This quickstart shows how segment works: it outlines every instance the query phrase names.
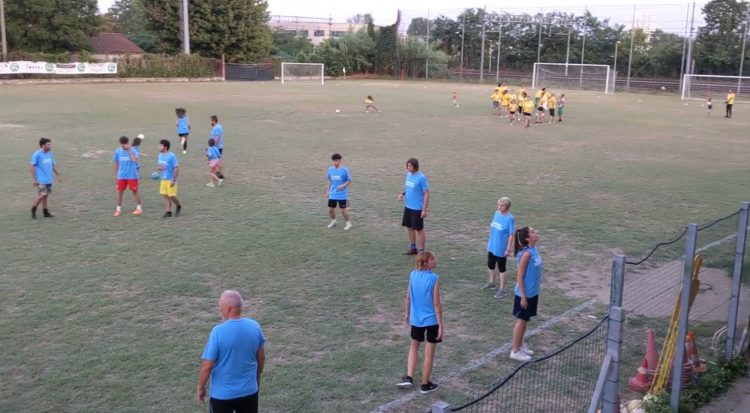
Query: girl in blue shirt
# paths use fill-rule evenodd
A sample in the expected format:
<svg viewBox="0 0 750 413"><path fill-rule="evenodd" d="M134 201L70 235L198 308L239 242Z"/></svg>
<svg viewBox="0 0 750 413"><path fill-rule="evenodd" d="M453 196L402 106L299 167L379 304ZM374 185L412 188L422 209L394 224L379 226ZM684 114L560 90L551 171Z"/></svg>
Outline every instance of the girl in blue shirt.
<svg viewBox="0 0 750 413"><path fill-rule="evenodd" d="M176 114L177 118L176 124L178 137L180 138L181 144L183 148L183 154L187 154L187 142L190 132L190 126L189 119L186 113L186 109L181 107L175 109Z"/></svg>
<svg viewBox="0 0 750 413"><path fill-rule="evenodd" d="M532 351L523 344L523 339L529 319L537 314L538 299L542 274L542 259L536 247L539 236L535 228L531 227L524 227L516 231L514 243L517 266L517 283L515 289L515 296L513 313L517 320L513 330L513 336L512 349L510 355L512 359L525 362L531 360Z"/></svg>

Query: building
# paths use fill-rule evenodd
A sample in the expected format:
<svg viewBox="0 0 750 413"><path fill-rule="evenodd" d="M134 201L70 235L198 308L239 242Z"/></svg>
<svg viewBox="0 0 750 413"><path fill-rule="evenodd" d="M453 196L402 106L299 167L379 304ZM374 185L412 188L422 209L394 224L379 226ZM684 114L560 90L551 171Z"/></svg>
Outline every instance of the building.
<svg viewBox="0 0 750 413"><path fill-rule="evenodd" d="M132 56L141 57L145 52L138 46L128 39L124 34L118 33L101 33L96 36L89 37L89 42L92 49L92 55L97 61L104 62L108 62L128 56Z"/></svg>
<svg viewBox="0 0 750 413"><path fill-rule="evenodd" d="M342 37L348 30L357 31L365 25L361 24L341 23L334 22L329 18L316 18L292 16L275 16L271 16L268 22L268 26L273 30L293 31L299 36L307 37L316 47L326 39Z"/></svg>

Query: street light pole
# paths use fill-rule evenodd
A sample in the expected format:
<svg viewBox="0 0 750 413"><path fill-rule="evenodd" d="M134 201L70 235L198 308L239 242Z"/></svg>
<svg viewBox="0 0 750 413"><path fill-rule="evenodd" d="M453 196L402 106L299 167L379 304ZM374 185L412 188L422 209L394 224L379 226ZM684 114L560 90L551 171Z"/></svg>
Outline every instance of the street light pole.
<svg viewBox="0 0 750 413"><path fill-rule="evenodd" d="M464 11L463 15L463 19L461 37L461 42L460 63L460 80L463 80L463 76L464 56L464 47L465 27L465 23L466 11Z"/></svg>
<svg viewBox="0 0 750 413"><path fill-rule="evenodd" d="M188 4L188 0L182 0L182 17L183 51L184 54L190 54L190 42L189 33Z"/></svg>
<svg viewBox="0 0 750 413"><path fill-rule="evenodd" d="M2 45L2 51L3 61L7 62L7 43L6 36L5 21L4 4L4 0L0 0L0 34Z"/></svg>
<svg viewBox="0 0 750 413"><path fill-rule="evenodd" d="M746 20L745 27L743 31L743 38L741 56L739 70L739 76L737 88L737 95L739 95L741 90L741 84L743 72L743 68L745 55L746 41L748 33L748 26L750 23L750 4L749 2L746 14Z"/></svg>
<svg viewBox="0 0 750 413"><path fill-rule="evenodd" d="M614 78L613 85L616 86L617 70L617 63L618 47L620 42L618 39L615 44L615 48L613 69L613 76Z"/></svg>

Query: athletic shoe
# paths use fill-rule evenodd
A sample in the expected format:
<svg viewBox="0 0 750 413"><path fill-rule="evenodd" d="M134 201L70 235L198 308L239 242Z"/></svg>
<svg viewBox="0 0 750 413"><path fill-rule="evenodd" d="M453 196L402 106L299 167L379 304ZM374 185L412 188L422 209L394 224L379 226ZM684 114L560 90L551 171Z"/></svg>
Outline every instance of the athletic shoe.
<svg viewBox="0 0 750 413"><path fill-rule="evenodd" d="M523 362L527 362L531 360L531 356L527 354L522 351L516 352L511 351L510 356L511 359Z"/></svg>
<svg viewBox="0 0 750 413"><path fill-rule="evenodd" d="M488 282L488 283L481 287L480 290L493 289L494 289L497 287L493 284Z"/></svg>
<svg viewBox="0 0 750 413"><path fill-rule="evenodd" d="M416 249L410 249L403 254L404 255L416 255L418 254L418 250Z"/></svg>
<svg viewBox="0 0 750 413"><path fill-rule="evenodd" d="M530 349L524 344L521 348L521 352L522 352L530 356L534 355L534 351Z"/></svg>
<svg viewBox="0 0 750 413"><path fill-rule="evenodd" d="M162 216L162 218L167 218L172 217L172 212L170 211L165 212Z"/></svg>
<svg viewBox="0 0 750 413"><path fill-rule="evenodd" d="M119 217L121 214L121 209L120 211L119 209L115 211L113 215L115 217Z"/></svg>
<svg viewBox="0 0 750 413"><path fill-rule="evenodd" d="M36 219L36 213L37 207L32 207L31 210L32 219Z"/></svg>
<svg viewBox="0 0 750 413"><path fill-rule="evenodd" d="M47 218L50 218L55 217L47 210L49 209L43 209L43 216Z"/></svg>
<svg viewBox="0 0 750 413"><path fill-rule="evenodd" d="M504 288L500 288L502 289L498 289L498 290L494 296L494 298L502 299L503 298L506 296L506 293Z"/></svg>
<svg viewBox="0 0 750 413"><path fill-rule="evenodd" d="M223 179L219 179L218 182L218 186L221 187L223 183Z"/></svg>
<svg viewBox="0 0 750 413"><path fill-rule="evenodd" d="M137 216L142 214L143 213L142 209L137 209L135 210L134 210L132 214Z"/></svg>
<svg viewBox="0 0 750 413"><path fill-rule="evenodd" d="M210 182L206 184L207 187L211 187L212 188L216 186L212 183L214 182Z"/></svg>
<svg viewBox="0 0 750 413"><path fill-rule="evenodd" d="M183 154L187 154L187 151L185 150L183 150Z"/></svg>
<svg viewBox="0 0 750 413"><path fill-rule="evenodd" d="M403 388L412 387L413 385L413 378L409 376L403 376L400 382L396 384L397 386L398 387Z"/></svg>
<svg viewBox="0 0 750 413"><path fill-rule="evenodd" d="M332 220L327 226L327 228L333 228L336 224L336 220Z"/></svg>
<svg viewBox="0 0 750 413"><path fill-rule="evenodd" d="M181 204L179 205L177 205L174 215L175 217L179 217L181 212Z"/></svg>
<svg viewBox="0 0 750 413"><path fill-rule="evenodd" d="M427 384L422 384L420 389L420 393L423 394L427 394L437 390L439 386L438 384L433 383L429 380Z"/></svg>
<svg viewBox="0 0 750 413"><path fill-rule="evenodd" d="M345 230L349 230L353 227L352 226L351 222L346 222L344 229Z"/></svg>

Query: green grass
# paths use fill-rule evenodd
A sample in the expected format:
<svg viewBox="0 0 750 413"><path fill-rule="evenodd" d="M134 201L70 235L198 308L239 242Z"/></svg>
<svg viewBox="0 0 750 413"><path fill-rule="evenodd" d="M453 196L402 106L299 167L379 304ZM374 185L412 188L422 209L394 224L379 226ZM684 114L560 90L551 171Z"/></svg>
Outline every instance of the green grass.
<svg viewBox="0 0 750 413"><path fill-rule="evenodd" d="M416 155L432 186L431 209L427 224L428 247L436 252L443 286L446 337L438 352L434 376L441 377L510 340L512 321L509 305L478 289L485 279L486 230L499 195L511 196L517 223L539 228L546 275L538 324L581 302L594 289L608 291L608 262L613 251L637 252L680 231L686 222L704 222L734 210L748 195L748 119L742 106L730 122L716 113L709 119L694 101L685 107L677 98L568 92L567 121L523 130L489 115L489 91L481 86L364 81L295 86L267 83L4 86L0 91L0 230L0 411L205 411L192 401L200 358L209 330L220 320L215 301L222 290L235 287L248 298L246 314L259 320L266 332L268 357L260 403L265 412L367 411L403 395L392 385L404 372L408 340L401 327L403 295L412 261L399 255L407 246L396 195L402 191L405 159ZM168 136L175 146L173 108L187 106L193 129L190 154L180 156L182 218L160 220L161 203L155 181L143 180L144 216L112 218L115 197L110 158L119 136L145 133L143 169L155 162L157 139ZM40 136L51 136L63 183L55 186L49 203L56 218L31 222L28 210L34 193L28 173L28 162ZM323 191L331 153L340 151L354 178L351 193L353 231L328 230ZM226 187L206 189L207 173L201 153L209 133L208 116L218 113L226 132ZM580 271L601 271L601 285L587 285L585 292L570 292ZM503 355L497 376L482 370L471 376L494 381L514 365ZM384 113L365 115L361 101L370 93ZM454 89L461 96L461 108L453 108L449 100ZM421 398L410 406L422 409L433 399ZM134 201L125 195L125 213Z"/></svg>

